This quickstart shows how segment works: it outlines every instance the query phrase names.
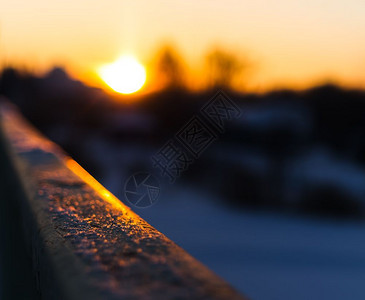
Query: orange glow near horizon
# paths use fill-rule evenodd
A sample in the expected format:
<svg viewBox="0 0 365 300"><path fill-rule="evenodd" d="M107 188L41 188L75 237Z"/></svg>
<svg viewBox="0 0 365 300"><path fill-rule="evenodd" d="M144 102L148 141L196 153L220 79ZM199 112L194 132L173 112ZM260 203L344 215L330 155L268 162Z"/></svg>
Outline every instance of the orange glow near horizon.
<svg viewBox="0 0 365 300"><path fill-rule="evenodd" d="M302 1L280 0L172 1L158 0L154 1L140 0L109 0L102 2L81 0L67 1L52 1L40 0L28 1L15 0L3 2L0 13L0 68L9 65L25 68L41 74L56 65L64 67L73 77L95 87L106 87L99 74L99 68L123 53L133 53L146 67L148 80L142 90L155 89L161 83L155 78L151 78L154 55L162 45L171 42L185 60L187 68L186 75L189 88L200 89L204 87L206 76L205 55L215 46L226 49L238 57L247 58L253 63L252 71L244 76L244 90L259 91L281 88L303 89L324 82L334 82L347 87L365 88L365 2L360 0L312 0ZM242 87L238 83L233 87L238 90ZM117 81L115 75L111 75L112 81ZM115 69L112 74L118 73Z"/></svg>

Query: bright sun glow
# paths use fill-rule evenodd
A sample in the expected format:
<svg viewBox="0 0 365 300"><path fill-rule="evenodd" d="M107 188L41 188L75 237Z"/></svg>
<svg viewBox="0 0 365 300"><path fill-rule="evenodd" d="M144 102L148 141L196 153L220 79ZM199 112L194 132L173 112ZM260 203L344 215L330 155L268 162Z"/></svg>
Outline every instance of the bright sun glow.
<svg viewBox="0 0 365 300"><path fill-rule="evenodd" d="M146 73L145 69L134 57L130 56L123 56L113 63L104 66L100 68L99 73L101 77L105 82L109 86L114 90L119 93L128 94L133 93L137 91L142 87L145 82L146 78Z"/></svg>

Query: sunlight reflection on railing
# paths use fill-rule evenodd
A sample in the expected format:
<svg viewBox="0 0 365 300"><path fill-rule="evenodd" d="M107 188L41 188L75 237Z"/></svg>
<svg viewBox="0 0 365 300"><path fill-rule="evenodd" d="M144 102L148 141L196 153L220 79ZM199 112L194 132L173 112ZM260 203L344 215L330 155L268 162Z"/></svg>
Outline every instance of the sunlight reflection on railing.
<svg viewBox="0 0 365 300"><path fill-rule="evenodd" d="M125 213L127 211L127 207L123 204L122 204L120 200L111 193L104 187L94 178L83 168L74 160L70 158L66 158L66 164L69 169L83 180L89 185L105 200L109 203L115 208L121 210Z"/></svg>

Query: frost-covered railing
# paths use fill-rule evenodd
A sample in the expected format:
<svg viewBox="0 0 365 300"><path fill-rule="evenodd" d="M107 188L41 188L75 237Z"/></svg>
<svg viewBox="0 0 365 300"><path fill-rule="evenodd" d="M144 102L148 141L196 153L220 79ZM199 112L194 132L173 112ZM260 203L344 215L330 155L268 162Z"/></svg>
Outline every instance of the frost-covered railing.
<svg viewBox="0 0 365 300"><path fill-rule="evenodd" d="M16 201L20 210L26 241L27 251L32 258L32 273L36 278L37 294L44 299L243 299L240 295L221 279L134 213L104 188L80 166L63 152L59 147L45 138L24 120L13 106L3 101L0 105L1 153L1 171L3 175L13 174L17 181L13 186L14 191L6 196L0 195L1 201Z"/></svg>

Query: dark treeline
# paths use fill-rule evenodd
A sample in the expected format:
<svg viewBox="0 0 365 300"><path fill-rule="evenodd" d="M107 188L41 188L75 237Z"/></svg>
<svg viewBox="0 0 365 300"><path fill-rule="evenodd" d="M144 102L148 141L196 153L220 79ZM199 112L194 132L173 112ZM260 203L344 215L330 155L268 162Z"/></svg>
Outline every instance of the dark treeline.
<svg viewBox="0 0 365 300"><path fill-rule="evenodd" d="M184 175L181 180L215 191L228 203L236 206L278 208L300 211L307 211L335 216L363 216L365 211L365 120L365 92L358 90L345 90L333 85L326 85L299 92L285 90L268 93L264 95L238 94L232 91L225 90L241 107L244 112L242 118L229 123L225 133ZM18 106L27 119L54 141L59 144L95 176L102 181L105 172L102 160L95 159L101 153L92 153L88 145L90 141L111 144L115 149L130 144L144 146L158 147L170 138L214 94L216 84L204 92L193 93L180 86L171 86L156 93L146 95L134 102L123 102L120 96L117 100L98 89L88 87L78 81L73 80L60 68L56 68L43 77L39 77L7 67L2 71L0 82L0 93ZM221 77L219 86L229 86ZM134 167L122 165L120 167Z"/></svg>

